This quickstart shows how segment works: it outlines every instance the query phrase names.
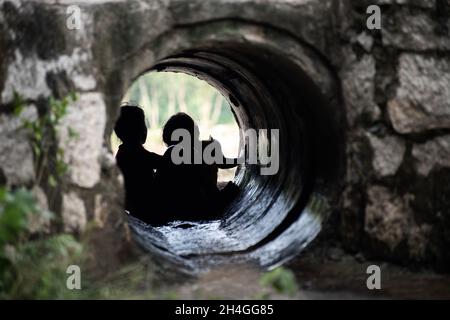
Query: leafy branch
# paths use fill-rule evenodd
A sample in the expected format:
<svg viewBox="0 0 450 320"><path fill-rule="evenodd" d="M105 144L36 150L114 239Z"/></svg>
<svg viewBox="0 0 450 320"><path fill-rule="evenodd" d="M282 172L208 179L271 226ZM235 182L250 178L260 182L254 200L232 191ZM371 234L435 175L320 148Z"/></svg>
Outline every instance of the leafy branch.
<svg viewBox="0 0 450 320"><path fill-rule="evenodd" d="M46 183L52 188L56 187L58 179L65 174L66 174L69 168L64 159L64 151L61 147L56 147L54 142L58 132L58 126L61 122L62 118L66 115L69 104L75 102L78 98L74 92L61 99L49 98L46 112L35 121L25 120L23 126L30 131L30 141L34 156L34 165L36 169L36 183L40 186L46 176ZM17 94L15 94L14 105L14 115L19 116L24 109L25 103L23 99ZM77 132L68 126L68 135L69 139L77 139L79 136Z"/></svg>

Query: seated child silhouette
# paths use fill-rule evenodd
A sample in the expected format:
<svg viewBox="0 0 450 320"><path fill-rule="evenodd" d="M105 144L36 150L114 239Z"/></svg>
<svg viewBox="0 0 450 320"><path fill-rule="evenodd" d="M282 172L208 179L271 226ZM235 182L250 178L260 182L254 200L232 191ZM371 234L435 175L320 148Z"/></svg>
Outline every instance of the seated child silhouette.
<svg viewBox="0 0 450 320"><path fill-rule="evenodd" d="M157 154L147 151L143 145L145 143L147 135L147 130L144 113L142 109L136 106L124 106L120 108L120 115L117 121L114 129L117 135L122 142L116 156L117 163L123 174L126 194L125 195L125 208L134 216L150 224L161 224L165 221L161 216L157 203L158 199L154 170L162 167L163 157Z"/></svg>
<svg viewBox="0 0 450 320"><path fill-rule="evenodd" d="M185 129L189 134L193 138L199 128L195 128L195 124L191 118L183 113L178 113L170 118L163 127L163 141L168 147L163 156L165 164L158 173L158 180L161 186L162 193L164 194L165 209L169 210L171 215L174 219L190 221L198 220L201 216L205 202L207 201L206 194L202 187L199 177L201 174L200 166L193 164L193 147L189 150L182 150L182 153L187 152L191 152L191 161L188 163L175 164L172 160L172 152L174 148L179 142L172 139L172 133L178 129Z"/></svg>
<svg viewBox="0 0 450 320"><path fill-rule="evenodd" d="M224 169L233 167L237 165L237 161L229 161L221 154L222 159L222 164L207 164L203 162L200 164L194 164L194 158L200 152L202 156L204 150L209 144L214 143L218 144L217 140L199 141L199 130L197 125L191 117L184 113L177 113L170 118L163 127L163 140L168 147L164 155L166 166L160 172L160 177L163 184L166 183L165 191L170 189L169 193L175 198L171 201L166 201L172 204L173 210L179 214L178 219L185 220L197 220L212 219L218 217L221 209L227 201L231 200L233 189L227 186L223 192L219 191L217 184L217 178L218 168ZM183 129L187 131L191 138L190 147L191 160L189 164L173 164L172 159L172 152L174 148L179 142L172 139L172 133L178 129ZM216 147L216 151L221 153L220 144Z"/></svg>
<svg viewBox="0 0 450 320"><path fill-rule="evenodd" d="M221 146L219 142L210 136L209 140L205 140L201 141L201 152L203 153L206 148L214 144L213 152L212 155L214 159L221 159L219 162L210 164L203 164L203 183L209 199L209 206L215 210L219 215L228 203L230 203L237 194L238 188L234 183L228 182L225 187L219 190L218 185L218 169L229 169L237 166L238 162L238 159L234 158L233 159L227 158L223 155Z"/></svg>

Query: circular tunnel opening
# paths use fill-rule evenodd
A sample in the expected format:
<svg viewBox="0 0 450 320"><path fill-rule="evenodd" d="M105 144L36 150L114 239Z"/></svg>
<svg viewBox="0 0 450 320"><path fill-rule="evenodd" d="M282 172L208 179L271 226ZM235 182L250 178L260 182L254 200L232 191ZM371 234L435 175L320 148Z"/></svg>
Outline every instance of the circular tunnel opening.
<svg viewBox="0 0 450 320"><path fill-rule="evenodd" d="M147 71L183 73L204 80L219 91L228 101L239 125L241 148L246 146L245 132L251 129L257 132L258 145L278 154L267 164L243 164L238 167L234 181L239 187L239 195L228 205L221 219L185 223L180 221L157 227L153 227L130 216L130 224L138 242L152 254L182 270L195 273L213 266L229 263L253 263L265 268L275 267L289 260L304 249L319 233L323 223L332 211L338 200L342 175L343 161L342 113L329 100L337 98L324 95L313 79L292 59L274 49L256 45L250 46L237 43L216 43L193 49L185 50L161 59ZM262 174L262 167L266 167L266 173Z"/></svg>
<svg viewBox="0 0 450 320"><path fill-rule="evenodd" d="M199 128L200 135L199 139L203 141L214 139L220 142L222 152L226 158L237 158L239 154L240 139L239 134L239 127L229 102L221 93L207 82L198 78L182 72L163 72L151 71L145 73L137 78L128 90L122 100L122 106L132 105L137 106L143 110L145 115L145 122L147 129L146 140L144 144L145 149L161 155L168 149L163 140L163 127L170 117L179 112L184 112L191 116ZM236 167L218 170L218 182L220 187L233 180L236 172ZM122 142L114 131L111 136L111 148L115 156Z"/></svg>

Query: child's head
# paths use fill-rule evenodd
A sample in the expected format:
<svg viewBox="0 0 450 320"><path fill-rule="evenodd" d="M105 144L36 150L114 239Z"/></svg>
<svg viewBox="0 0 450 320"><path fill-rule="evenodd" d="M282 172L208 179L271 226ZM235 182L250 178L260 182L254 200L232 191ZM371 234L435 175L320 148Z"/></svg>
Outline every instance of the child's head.
<svg viewBox="0 0 450 320"><path fill-rule="evenodd" d="M116 123L114 130L117 135L122 142L126 144L144 144L146 140L147 134L147 128L145 122L145 117L144 113L142 109L136 106L124 106L120 108L120 114L119 118Z"/></svg>
<svg viewBox="0 0 450 320"><path fill-rule="evenodd" d="M197 138L198 140L199 132L198 127L192 118L188 114L181 112L171 116L164 126L163 131L163 140L166 145L170 146L179 142L177 141L172 141L172 134L175 130L180 129L184 129L188 131L192 139Z"/></svg>

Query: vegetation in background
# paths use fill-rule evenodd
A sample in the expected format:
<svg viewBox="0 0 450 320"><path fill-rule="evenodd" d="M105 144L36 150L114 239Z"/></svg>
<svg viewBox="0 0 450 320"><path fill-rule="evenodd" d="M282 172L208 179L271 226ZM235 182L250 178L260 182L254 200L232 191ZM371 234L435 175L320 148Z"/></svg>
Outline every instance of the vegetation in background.
<svg viewBox="0 0 450 320"><path fill-rule="evenodd" d="M68 171L68 167L64 160L64 150L58 147L54 150L55 145L54 140L58 132L58 126L63 118L67 113L67 108L69 104L75 102L78 98L75 93L72 93L60 100L50 97L48 103L48 108L44 114L34 121L24 120L24 127L30 130L30 141L34 155L37 180L37 185L40 185L44 176L46 176L47 182L51 187L55 187L57 183L57 179ZM15 93L15 114L19 116L25 105L22 98ZM69 127L67 128L69 138L77 138L79 134ZM53 164L52 165L49 171L49 164ZM52 153L56 153L54 157Z"/></svg>
<svg viewBox="0 0 450 320"><path fill-rule="evenodd" d="M145 112L148 116L148 127L161 128L169 117L177 112L186 112L199 122L208 127L218 123L223 124L230 124L234 123L234 118L227 101L217 90L206 82L197 78L183 73L163 72L152 72L143 75L132 85L123 101L128 101L136 103L143 107Z"/></svg>
<svg viewBox="0 0 450 320"><path fill-rule="evenodd" d="M279 267L275 269L265 273L260 280L260 284L267 287L271 287L281 294L293 295L298 291L298 287L294 273L290 270L283 267Z"/></svg>
<svg viewBox="0 0 450 320"><path fill-rule="evenodd" d="M37 221L41 218L50 222L56 217L52 213L38 206L36 200L31 192L23 188L12 190L4 186L0 186L0 299L42 299L69 298L74 292L66 289L66 268L70 265L81 261L82 244L71 235L59 234L49 236L42 234L31 234L29 228L32 220ZM64 161L64 153L62 149L56 147L56 137L61 120L67 113L68 105L77 99L76 94L71 94L59 100L52 98L48 99L47 110L34 121L24 120L23 127L27 129L30 137L30 143L33 151L37 185L48 185L55 190L58 179L67 172L68 166ZM14 115L20 116L26 105L25 100L19 95L15 93L14 106ZM76 138L78 134L69 127L68 138ZM31 219L37 215L42 217Z"/></svg>
<svg viewBox="0 0 450 320"><path fill-rule="evenodd" d="M89 255L87 248L83 243L83 239L76 239L71 235L67 234L43 235L31 235L28 229L31 215L48 215L46 211L39 208L31 192L25 189L12 190L0 186L0 299L109 299L128 298L142 299L159 298L154 293L153 287L154 281L154 274L148 262L144 261L139 261L121 268L115 273L100 279L91 277L87 262ZM66 285L68 275L66 271L69 265L78 265L81 269L82 290L69 290Z"/></svg>
<svg viewBox="0 0 450 320"><path fill-rule="evenodd" d="M33 120L24 119L23 128L27 129L29 134L31 147L32 147L34 159L34 167L36 171L36 185L41 186L47 186L51 189L49 199L49 205L52 206L58 183L64 174L68 172L69 168L68 164L64 161L64 150L58 146L56 141L61 120L67 113L67 109L70 103L75 102L78 98L77 93L71 93L61 99L49 98L45 112ZM14 92L14 114L19 118L26 105L24 99L18 94ZM69 139L78 139L78 133L69 126L67 134Z"/></svg>
<svg viewBox="0 0 450 320"><path fill-rule="evenodd" d="M0 299L38 299L61 298L66 296L65 279L65 271L68 265L72 264L81 251L81 246L71 235L57 235L46 238L31 239L28 228L31 215L49 215L48 212L38 207L32 193L25 189L19 189L12 191L5 187L0 187ZM65 290L61 290L64 286Z"/></svg>

